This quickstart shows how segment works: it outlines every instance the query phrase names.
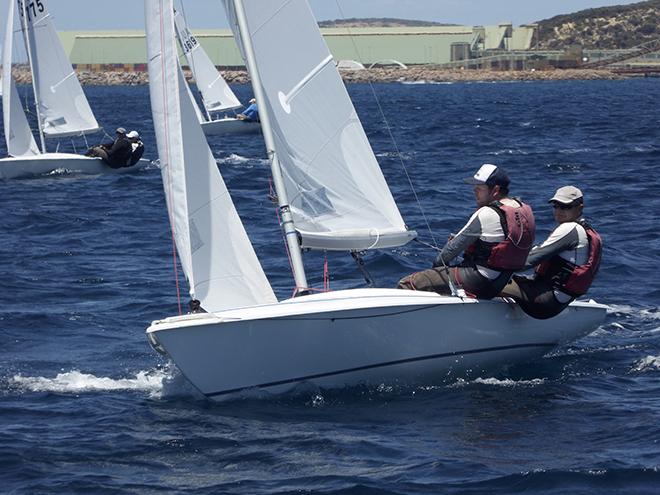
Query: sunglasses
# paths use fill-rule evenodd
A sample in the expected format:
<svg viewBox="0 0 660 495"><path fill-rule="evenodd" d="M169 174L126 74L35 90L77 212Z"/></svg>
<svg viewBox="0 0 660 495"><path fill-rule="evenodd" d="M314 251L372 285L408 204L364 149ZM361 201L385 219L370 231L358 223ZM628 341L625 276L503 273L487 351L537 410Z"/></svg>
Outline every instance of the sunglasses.
<svg viewBox="0 0 660 495"><path fill-rule="evenodd" d="M553 209L569 210L573 208L578 204L575 203L568 204L564 204L557 202L553 202L552 205Z"/></svg>

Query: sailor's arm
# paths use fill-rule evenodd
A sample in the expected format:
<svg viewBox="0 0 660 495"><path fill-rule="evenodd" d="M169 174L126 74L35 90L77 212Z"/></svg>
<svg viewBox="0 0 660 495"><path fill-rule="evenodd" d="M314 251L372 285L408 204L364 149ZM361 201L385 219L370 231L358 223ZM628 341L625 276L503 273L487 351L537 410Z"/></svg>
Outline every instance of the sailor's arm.
<svg viewBox="0 0 660 495"><path fill-rule="evenodd" d="M579 238L575 223L574 222L560 224L541 245L533 247L528 256L524 269L529 269L558 254L563 251L574 249L578 246Z"/></svg>
<svg viewBox="0 0 660 495"><path fill-rule="evenodd" d="M434 267L441 266L447 264L459 255L480 237L482 230L482 226L479 217L479 211L476 211L470 218L465 226L452 238L447 242L436 258L433 264Z"/></svg>

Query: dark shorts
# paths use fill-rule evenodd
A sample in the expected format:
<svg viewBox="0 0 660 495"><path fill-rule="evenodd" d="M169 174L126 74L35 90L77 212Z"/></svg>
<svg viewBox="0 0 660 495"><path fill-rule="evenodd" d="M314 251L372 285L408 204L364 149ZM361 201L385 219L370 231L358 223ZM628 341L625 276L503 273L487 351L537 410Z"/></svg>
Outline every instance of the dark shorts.
<svg viewBox="0 0 660 495"><path fill-rule="evenodd" d="M451 295L447 278L447 272L455 288L464 290L470 296L482 299L491 299L498 296L511 277L511 272L503 272L496 279L489 279L480 274L474 266L457 266L446 269L443 267L433 268L414 273L400 280L397 287L403 289L427 291Z"/></svg>
<svg viewBox="0 0 660 495"><path fill-rule="evenodd" d="M554 317L562 311L569 305L571 301L563 303L559 301L555 298L553 286L547 281L539 278L535 279L529 279L525 277L514 275L513 279L517 284L520 289L521 299L515 298L522 310L529 315L537 319L546 319Z"/></svg>

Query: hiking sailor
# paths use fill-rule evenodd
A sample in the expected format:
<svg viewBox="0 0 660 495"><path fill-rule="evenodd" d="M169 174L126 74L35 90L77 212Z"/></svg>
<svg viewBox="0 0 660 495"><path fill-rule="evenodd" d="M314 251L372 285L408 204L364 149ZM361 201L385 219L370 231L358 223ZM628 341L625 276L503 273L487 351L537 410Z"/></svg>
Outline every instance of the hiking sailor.
<svg viewBox="0 0 660 495"><path fill-rule="evenodd" d="M479 298L490 299L498 295L507 283L513 273L523 267L534 241L535 227L534 217L530 206L517 199L508 197L510 180L505 171L492 164L483 164L472 178L465 179L466 183L474 185L474 192L478 209L470 218L465 226L447 242L433 264L433 268L414 273L402 279L397 288L428 291L451 294L451 286L457 289L462 289L469 295ZM463 260L458 266L446 266L463 251Z"/></svg>
<svg viewBox="0 0 660 495"><path fill-rule="evenodd" d="M249 100L249 106L241 113L237 114L237 118L244 121L249 122L260 122L258 108L255 97Z"/></svg>
<svg viewBox="0 0 660 495"><path fill-rule="evenodd" d="M112 142L102 144L89 149L86 156L100 157L108 165L112 168L121 168L126 166L130 158L132 151L131 144L126 136L126 130L122 127L116 128L116 139Z"/></svg>
<svg viewBox="0 0 660 495"><path fill-rule="evenodd" d="M554 218L559 225L541 245L533 247L528 257L525 268L536 267L534 278L515 275L500 295L513 298L527 314L538 319L546 319L557 315L577 297L586 293L598 270L601 258L602 244L600 236L583 218L583 194L576 186L565 186L558 189L555 194L549 201L553 207Z"/></svg>

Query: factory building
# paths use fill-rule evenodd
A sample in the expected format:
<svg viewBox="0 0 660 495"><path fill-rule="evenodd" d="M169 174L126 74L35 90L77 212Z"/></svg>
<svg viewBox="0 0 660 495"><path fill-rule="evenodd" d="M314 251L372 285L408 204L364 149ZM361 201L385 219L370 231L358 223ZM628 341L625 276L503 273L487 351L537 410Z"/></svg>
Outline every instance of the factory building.
<svg viewBox="0 0 660 495"><path fill-rule="evenodd" d="M535 25L514 27L509 22L494 26L363 27L347 28L321 28L322 33L335 60L354 60L366 66L399 62L406 65L441 64L483 56L491 52L504 52L518 50L529 50L533 45L536 29ZM68 31L59 33L73 66L83 69L102 70L146 70L146 42L144 33L139 31L75 32ZM194 30L195 35L217 66L227 68L242 68L243 63L230 30Z"/></svg>

